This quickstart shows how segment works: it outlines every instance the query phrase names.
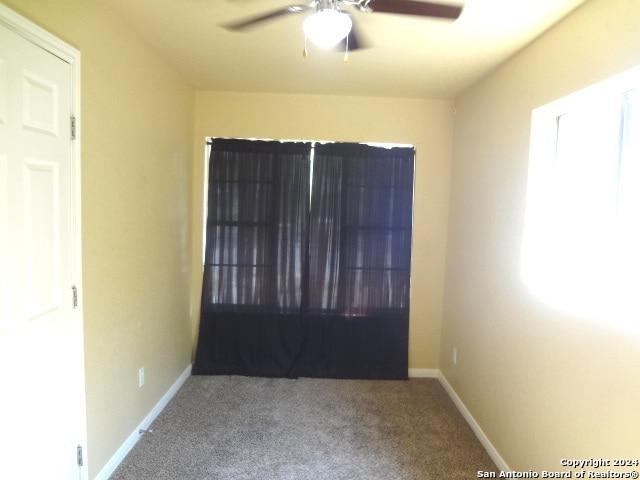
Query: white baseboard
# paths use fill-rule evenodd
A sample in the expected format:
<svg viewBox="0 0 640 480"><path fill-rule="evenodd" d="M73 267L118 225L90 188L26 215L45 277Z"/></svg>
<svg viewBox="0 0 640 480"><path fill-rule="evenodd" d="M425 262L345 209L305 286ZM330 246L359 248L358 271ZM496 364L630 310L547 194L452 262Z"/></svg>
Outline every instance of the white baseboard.
<svg viewBox="0 0 640 480"><path fill-rule="evenodd" d="M498 452L469 411L442 373L442 372L438 370L438 378L444 388L458 409L472 429L479 440L487 452L498 468L503 471L512 471Z"/></svg>
<svg viewBox="0 0 640 480"><path fill-rule="evenodd" d="M192 365L189 365L139 425L134 430L122 445L110 459L107 463L94 478L94 480L107 480L111 476L118 466L135 445L141 436L140 430L146 430L165 407L191 374Z"/></svg>
<svg viewBox="0 0 640 480"><path fill-rule="evenodd" d="M411 378L438 378L439 370L435 369L424 369L408 368L408 376Z"/></svg>

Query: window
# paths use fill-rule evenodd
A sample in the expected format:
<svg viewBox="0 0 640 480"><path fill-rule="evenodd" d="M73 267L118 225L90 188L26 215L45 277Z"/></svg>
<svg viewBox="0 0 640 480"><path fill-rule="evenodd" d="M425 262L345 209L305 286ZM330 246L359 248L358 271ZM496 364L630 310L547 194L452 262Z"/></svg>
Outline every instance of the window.
<svg viewBox="0 0 640 480"><path fill-rule="evenodd" d="M220 309L297 310L301 303L301 276L305 255L303 243L308 222L309 174L309 162L310 144L255 141L220 140L216 141L216 161L209 167L209 181L207 229L207 246L205 254L205 284L206 302Z"/></svg>
<svg viewBox="0 0 640 480"><path fill-rule="evenodd" d="M317 311L331 311L345 315L363 315L383 311L402 311L408 309L413 191L413 150L377 148L354 144L324 144L316 147L312 188L310 246L310 309Z"/></svg>
<svg viewBox="0 0 640 480"><path fill-rule="evenodd" d="M637 296L640 284L640 69L635 69L533 111L527 210L523 249L523 278L535 295L556 306L580 314L626 324L640 312Z"/></svg>
<svg viewBox="0 0 640 480"><path fill-rule="evenodd" d="M413 150L408 148L388 148L339 143L320 144L267 141L245 141L216 139L217 157L210 168L207 227L208 245L205 258L207 303L226 309L270 308L296 311L301 308L303 292L308 287L308 307L311 311L358 315L377 310L402 310L408 308L413 190Z"/></svg>

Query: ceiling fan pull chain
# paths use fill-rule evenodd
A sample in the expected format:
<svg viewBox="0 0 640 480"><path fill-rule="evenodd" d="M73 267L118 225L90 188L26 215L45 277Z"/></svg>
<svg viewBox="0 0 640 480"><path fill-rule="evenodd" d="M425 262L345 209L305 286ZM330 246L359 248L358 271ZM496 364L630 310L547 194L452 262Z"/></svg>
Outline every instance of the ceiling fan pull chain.
<svg viewBox="0 0 640 480"><path fill-rule="evenodd" d="M305 60L308 56L307 43L307 39L305 34L304 39L304 48L302 54L303 58L305 58Z"/></svg>
<svg viewBox="0 0 640 480"><path fill-rule="evenodd" d="M348 63L349 61L348 49L349 47L349 36L348 34L345 38L345 50L344 63Z"/></svg>

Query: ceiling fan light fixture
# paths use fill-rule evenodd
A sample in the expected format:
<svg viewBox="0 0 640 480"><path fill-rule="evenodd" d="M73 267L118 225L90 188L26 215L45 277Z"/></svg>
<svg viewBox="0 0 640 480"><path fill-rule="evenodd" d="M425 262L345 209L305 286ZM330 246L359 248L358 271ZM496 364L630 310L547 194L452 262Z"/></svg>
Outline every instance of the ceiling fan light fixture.
<svg viewBox="0 0 640 480"><path fill-rule="evenodd" d="M307 38L315 44L323 48L329 48L334 46L347 36L351 30L352 26L351 18L346 14L334 9L322 9L309 15L303 22L303 30Z"/></svg>

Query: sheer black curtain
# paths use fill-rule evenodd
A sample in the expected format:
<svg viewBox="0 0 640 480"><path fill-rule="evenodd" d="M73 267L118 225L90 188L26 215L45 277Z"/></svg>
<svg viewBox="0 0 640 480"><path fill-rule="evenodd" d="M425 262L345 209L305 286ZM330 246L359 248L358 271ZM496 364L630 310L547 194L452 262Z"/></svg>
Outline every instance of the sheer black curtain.
<svg viewBox="0 0 640 480"><path fill-rule="evenodd" d="M199 339L193 371L197 374L245 374L267 376L289 376L292 363L300 348L302 329L299 321L302 302L302 280L306 275L310 158L311 144L216 139L212 141L209 168L208 211Z"/></svg>
<svg viewBox="0 0 640 480"><path fill-rule="evenodd" d="M209 207L201 322L194 373L347 378L407 378L409 294L414 148L385 148L356 144L315 144L312 181L310 185L310 145L215 139L210 162Z"/></svg>
<svg viewBox="0 0 640 480"><path fill-rule="evenodd" d="M338 378L406 378L408 370L408 325L414 153L413 148L384 148L365 145L336 143L316 145L313 170L309 252L309 305L306 312L304 345L296 366L298 375Z"/></svg>

